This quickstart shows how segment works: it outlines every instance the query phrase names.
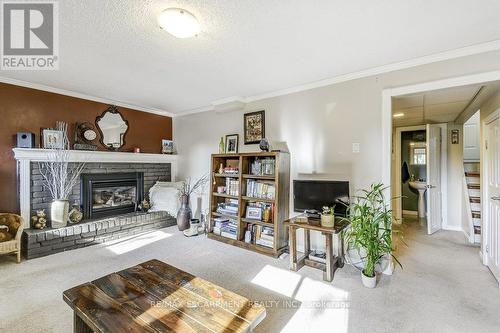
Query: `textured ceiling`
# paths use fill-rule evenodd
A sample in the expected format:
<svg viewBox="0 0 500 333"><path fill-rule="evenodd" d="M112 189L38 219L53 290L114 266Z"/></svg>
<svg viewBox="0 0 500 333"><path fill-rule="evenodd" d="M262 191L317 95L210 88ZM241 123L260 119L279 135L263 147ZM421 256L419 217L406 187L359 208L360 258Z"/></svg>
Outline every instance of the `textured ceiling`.
<svg viewBox="0 0 500 333"><path fill-rule="evenodd" d="M486 84L473 85L443 89L431 91L420 94L414 94L393 98L393 114L404 113L403 117L393 118L393 127L410 126L431 123L442 123L455 121L463 114L473 115L484 101L500 90L500 81L494 81Z"/></svg>
<svg viewBox="0 0 500 333"><path fill-rule="evenodd" d="M1 71L0 76L26 81L141 106L179 113L211 105L214 101L236 96L253 96L357 71L471 45L500 39L500 0L446 0L436 1L366 0L352 1L338 0L292 1L272 0L165 1L138 0L59 0L60 32L60 71ZM189 39L177 39L159 29L155 17L166 7L182 7L192 12L200 21L202 31L199 36Z"/></svg>

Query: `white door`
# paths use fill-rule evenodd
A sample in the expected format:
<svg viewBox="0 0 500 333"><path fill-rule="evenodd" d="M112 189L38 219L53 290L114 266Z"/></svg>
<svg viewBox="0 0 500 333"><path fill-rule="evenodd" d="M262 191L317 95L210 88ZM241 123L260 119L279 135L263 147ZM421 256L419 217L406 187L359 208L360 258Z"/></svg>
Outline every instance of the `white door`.
<svg viewBox="0 0 500 333"><path fill-rule="evenodd" d="M488 266L496 279L500 281L500 248L499 244L500 238L500 229L499 225L500 221L500 118L497 119L486 125L485 135L487 140L486 145L486 164L487 190L488 196L486 200L487 215L486 220L487 235L486 244L487 260Z"/></svg>
<svg viewBox="0 0 500 333"><path fill-rule="evenodd" d="M441 177L441 128L437 125L427 125L427 159L426 163L427 177L427 189L426 193L427 207L427 226L428 234L431 234L441 229L442 219L442 200Z"/></svg>
<svg viewBox="0 0 500 333"><path fill-rule="evenodd" d="M463 137L463 159L466 161L480 161L480 111L478 111L464 124Z"/></svg>

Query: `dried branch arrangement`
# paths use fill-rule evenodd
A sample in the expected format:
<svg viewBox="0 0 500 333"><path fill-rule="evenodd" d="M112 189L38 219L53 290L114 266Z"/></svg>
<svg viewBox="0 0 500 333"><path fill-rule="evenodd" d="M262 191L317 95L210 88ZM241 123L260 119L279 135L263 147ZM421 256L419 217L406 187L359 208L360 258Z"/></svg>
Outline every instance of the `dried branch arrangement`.
<svg viewBox="0 0 500 333"><path fill-rule="evenodd" d="M39 166L40 172L43 178L43 184L49 191L53 200L68 200L73 188L77 183L82 172L85 166L85 163L69 163L70 143L68 137L68 125L64 122L56 122L56 130L62 132L62 148L50 148L50 151L48 155L48 161L39 162Z"/></svg>
<svg viewBox="0 0 500 333"><path fill-rule="evenodd" d="M179 190L179 193L181 196L184 195L190 196L191 194L200 189L208 183L209 179L208 174L203 175L205 176L200 177L193 185L190 177L189 177L185 180L182 183L182 185Z"/></svg>

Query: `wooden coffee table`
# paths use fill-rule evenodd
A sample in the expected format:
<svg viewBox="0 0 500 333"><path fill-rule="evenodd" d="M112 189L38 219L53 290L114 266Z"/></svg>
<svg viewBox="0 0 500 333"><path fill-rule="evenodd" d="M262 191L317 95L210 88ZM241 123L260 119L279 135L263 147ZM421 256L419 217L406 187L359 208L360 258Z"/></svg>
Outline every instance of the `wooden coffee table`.
<svg viewBox="0 0 500 333"><path fill-rule="evenodd" d="M250 332L266 317L266 310L262 305L252 302L248 299L158 260L152 260L103 277L91 282L66 290L63 294L63 298L74 311L74 332L222 332Z"/></svg>
<svg viewBox="0 0 500 333"><path fill-rule="evenodd" d="M343 232L350 223L337 217L334 227L322 227L319 219L307 217L305 214L303 214L284 221L284 225L289 227L289 234L290 270L297 271L305 265L319 269L323 271L323 280L330 282L333 280L335 270L344 266ZM310 231L317 231L322 233L325 237L326 262L322 263L308 259L310 251ZM299 228L304 230L304 241L305 253L299 257L297 247L296 232ZM339 241L339 245L337 253L333 255L333 236L336 236Z"/></svg>

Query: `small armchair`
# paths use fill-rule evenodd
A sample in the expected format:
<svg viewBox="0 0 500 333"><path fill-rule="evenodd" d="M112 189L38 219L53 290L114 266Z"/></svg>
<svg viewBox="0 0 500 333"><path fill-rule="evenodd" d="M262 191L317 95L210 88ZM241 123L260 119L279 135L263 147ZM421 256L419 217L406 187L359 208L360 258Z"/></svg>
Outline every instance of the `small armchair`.
<svg viewBox="0 0 500 333"><path fill-rule="evenodd" d="M0 254L12 253L16 253L18 264L21 260L21 237L23 232L23 228L24 222L22 217L18 215L14 214L6 213L0 213Z"/></svg>

